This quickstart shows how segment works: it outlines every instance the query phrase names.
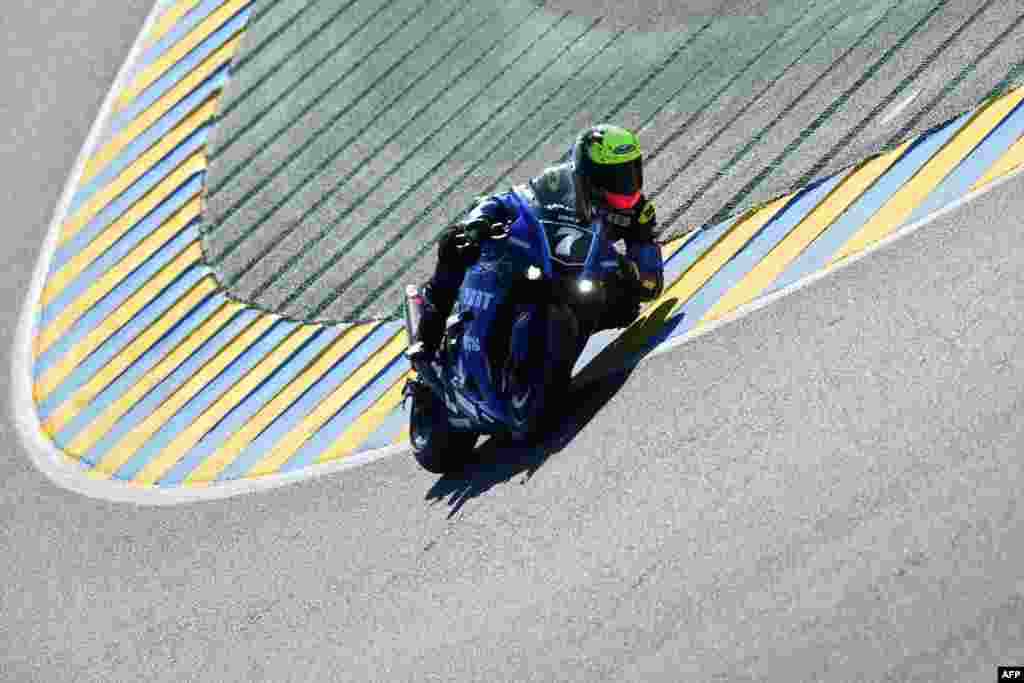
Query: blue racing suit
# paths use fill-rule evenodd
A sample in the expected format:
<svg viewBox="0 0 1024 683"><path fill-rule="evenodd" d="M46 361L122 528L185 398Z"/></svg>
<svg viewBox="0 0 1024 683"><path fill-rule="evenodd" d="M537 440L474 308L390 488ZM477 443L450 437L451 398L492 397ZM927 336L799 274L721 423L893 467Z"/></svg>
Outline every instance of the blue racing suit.
<svg viewBox="0 0 1024 683"><path fill-rule="evenodd" d="M451 310L467 268L474 263L480 252L474 248L456 249L457 244L467 225L482 221L492 224L510 222L517 217L517 207L512 195L516 195L531 207L542 226L552 238L553 258L559 259L556 235L558 231L580 227L576 207L572 165L565 162L548 168L540 175L504 193L481 198L462 220L444 230L439 241L437 263L434 274L423 289L427 304L420 335L427 347L434 348L441 337L442 322ZM625 246L625 260L634 265L633 274L613 296L592 332L603 329L627 326L636 318L641 303L659 297L663 288L663 266L660 247L655 242L658 233L654 204L642 195L635 207L627 210L603 209L612 244L622 240Z"/></svg>

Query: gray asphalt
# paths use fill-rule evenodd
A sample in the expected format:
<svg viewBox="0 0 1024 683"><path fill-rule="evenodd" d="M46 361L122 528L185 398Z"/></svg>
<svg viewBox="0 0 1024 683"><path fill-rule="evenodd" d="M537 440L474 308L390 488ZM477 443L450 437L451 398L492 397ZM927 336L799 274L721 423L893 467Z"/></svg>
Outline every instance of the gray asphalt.
<svg viewBox="0 0 1024 683"><path fill-rule="evenodd" d="M1024 249L1018 236L1024 180L1016 179L955 213L767 308L643 364L579 400L577 417L559 437L531 449L482 447L481 463L454 477L429 477L404 456L263 494L174 508L146 508L96 501L56 488L30 464L5 413L0 429L9 446L0 469L0 681L138 681L479 680L992 681L997 665L1024 662L1024 548L1019 494L1022 442ZM95 111L149 8L141 2L119 6L45 0L4 13L8 47L2 76L12 96L3 107L7 235L3 345L8 346L44 230Z"/></svg>
<svg viewBox="0 0 1024 683"><path fill-rule="evenodd" d="M213 266L238 297L301 319L357 319L394 313L403 283L427 278L436 253L430 241L482 192L499 191L538 173L566 150L574 134L590 123L609 119L641 130L647 191L656 201L666 237L718 220L842 169L970 109L1002 83L1020 78L1024 15L1019 3L964 0L714 2L674 3L652 0L597 4L568 0L543 4L522 0L496 5L478 0L362 0L352 3L259 0L214 137L204 241Z"/></svg>

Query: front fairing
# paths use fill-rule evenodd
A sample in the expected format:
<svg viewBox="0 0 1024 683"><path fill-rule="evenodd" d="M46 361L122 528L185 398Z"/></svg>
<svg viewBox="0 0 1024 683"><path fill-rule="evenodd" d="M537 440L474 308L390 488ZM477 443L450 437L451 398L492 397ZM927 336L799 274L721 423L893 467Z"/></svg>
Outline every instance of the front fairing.
<svg viewBox="0 0 1024 683"><path fill-rule="evenodd" d="M535 304L523 296L527 270L532 267L541 273L540 282L550 282L551 263L546 250L547 245L539 226L531 215L525 215L513 223L506 236L486 240L481 244L479 259L466 271L453 311L453 316L461 315L469 320L450 332L447 350L446 375L460 413L471 417L480 431L493 432L520 427L508 409L506 391L506 360L512 351L510 347L510 330L516 318L535 309Z"/></svg>
<svg viewBox="0 0 1024 683"><path fill-rule="evenodd" d="M569 305L585 328L590 318L596 319L603 307L603 288L599 287L588 295L581 295L577 286L579 278L587 276L599 281L617 264L614 249L603 237L600 226L588 229L542 225L524 202L520 201L520 215L504 236L484 240L480 246L480 257L466 272L452 314L468 320L450 331L445 351L445 379L452 392L449 407L457 407L460 414L471 419L478 431L492 433L520 427L509 409L509 357L521 362L527 354L520 341L525 337L528 345L542 350L535 357L546 357L543 351L547 342L538 309L554 301ZM516 343L512 343L512 327L518 320ZM534 270L535 281L527 281L527 270Z"/></svg>

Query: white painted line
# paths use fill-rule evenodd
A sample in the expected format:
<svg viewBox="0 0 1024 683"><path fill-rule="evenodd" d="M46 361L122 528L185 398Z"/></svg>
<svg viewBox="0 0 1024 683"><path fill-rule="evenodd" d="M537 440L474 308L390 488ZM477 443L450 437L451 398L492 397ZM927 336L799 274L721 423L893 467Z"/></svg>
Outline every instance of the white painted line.
<svg viewBox="0 0 1024 683"><path fill-rule="evenodd" d="M921 90L918 89L911 93L911 95L901 102L896 105L881 119L880 124L883 125L887 125L902 113L920 94Z"/></svg>
<svg viewBox="0 0 1024 683"><path fill-rule="evenodd" d="M228 497L284 485L303 479L359 466L407 450L407 446L399 445L360 454L335 462L326 463L290 473L196 488L177 487L164 489L135 486L121 481L92 478L74 461L65 456L42 429L32 393L32 340L36 330L36 309L57 244L59 233L86 162L96 148L111 114L116 95L130 76L132 67L144 49L144 38L167 2L156 2L105 99L74 164L51 221L24 300L11 353L11 396L12 418L24 446L36 467L60 487L92 498L143 505L169 505Z"/></svg>

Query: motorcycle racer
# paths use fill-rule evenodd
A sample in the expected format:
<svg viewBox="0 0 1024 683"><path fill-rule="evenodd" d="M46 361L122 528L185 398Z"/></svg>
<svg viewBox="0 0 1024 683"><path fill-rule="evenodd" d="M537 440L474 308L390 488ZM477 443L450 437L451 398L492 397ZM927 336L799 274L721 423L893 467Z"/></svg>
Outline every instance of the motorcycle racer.
<svg viewBox="0 0 1024 683"><path fill-rule="evenodd" d="M569 151L558 164L548 168L528 182L501 194L480 198L464 218L443 231L438 244L438 258L433 276L422 288L422 314L415 337L421 357L431 357L435 354L443 332L444 321L451 310L466 271L480 255L475 242L492 226L513 221L517 216L513 194L530 205L546 232L556 237L554 258L569 257L576 235L580 237L596 217L603 218L610 232L610 242L624 241L626 254L620 256L622 278L591 331L627 326L637 317L641 303L659 297L663 287L663 266L660 249L655 241L658 233L654 204L642 194L642 156L638 138L632 131L615 125L603 124L588 128L578 135Z"/></svg>

